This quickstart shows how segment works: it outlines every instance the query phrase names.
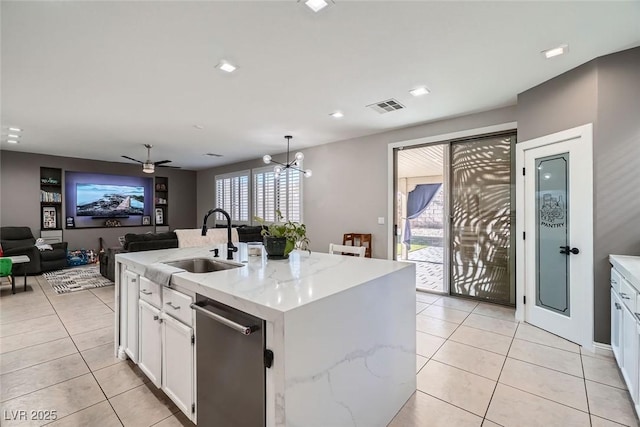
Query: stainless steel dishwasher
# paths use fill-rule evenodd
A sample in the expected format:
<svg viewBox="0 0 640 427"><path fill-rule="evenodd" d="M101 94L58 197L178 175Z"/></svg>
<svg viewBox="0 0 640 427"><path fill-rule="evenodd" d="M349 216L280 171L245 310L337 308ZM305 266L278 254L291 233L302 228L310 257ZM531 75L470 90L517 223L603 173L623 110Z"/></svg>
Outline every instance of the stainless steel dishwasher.
<svg viewBox="0 0 640 427"><path fill-rule="evenodd" d="M196 406L198 426L244 427L265 426L266 422L265 408L266 400L265 369L271 366L273 353L265 349L265 322L261 319L197 294L195 303L191 304L196 314L197 401Z"/></svg>

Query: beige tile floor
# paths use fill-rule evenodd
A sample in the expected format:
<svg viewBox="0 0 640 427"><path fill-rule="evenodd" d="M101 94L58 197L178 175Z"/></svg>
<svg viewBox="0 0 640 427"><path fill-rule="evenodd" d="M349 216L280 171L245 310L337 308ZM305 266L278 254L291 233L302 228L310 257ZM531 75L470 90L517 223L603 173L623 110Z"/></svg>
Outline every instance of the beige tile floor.
<svg viewBox="0 0 640 427"><path fill-rule="evenodd" d="M550 426L566 427L573 426L638 426L638 422L629 396L615 361L609 356L584 352L579 346L530 325L515 321L514 310L504 307L418 292L416 305L417 349L417 390L390 424L395 427L428 426L503 426L507 427Z"/></svg>
<svg viewBox="0 0 640 427"><path fill-rule="evenodd" d="M114 314L113 310L114 292L113 286L61 295L56 295L42 276L28 277L28 291L23 293L20 285L16 294L12 295L6 280L0 288L0 426L36 426L43 425L72 427L151 426L168 427L193 426L160 390L151 384L134 364L114 358ZM56 411L57 420L39 421L35 419L26 421L10 419L21 410L27 411L27 417L31 418L31 411Z"/></svg>
<svg viewBox="0 0 640 427"><path fill-rule="evenodd" d="M393 427L538 426L639 426L628 395L614 360L606 356L583 353L578 346L532 326L516 322L512 309L436 295L417 293L417 391L392 421ZM193 426L163 394L148 382L145 376L131 363L113 358L113 287L109 287L57 296L42 277L29 277L29 290L11 295L8 285L0 286L0 414L2 426L155 426L168 427ZM5 415L17 410L56 410L58 419L54 422L6 420Z"/></svg>

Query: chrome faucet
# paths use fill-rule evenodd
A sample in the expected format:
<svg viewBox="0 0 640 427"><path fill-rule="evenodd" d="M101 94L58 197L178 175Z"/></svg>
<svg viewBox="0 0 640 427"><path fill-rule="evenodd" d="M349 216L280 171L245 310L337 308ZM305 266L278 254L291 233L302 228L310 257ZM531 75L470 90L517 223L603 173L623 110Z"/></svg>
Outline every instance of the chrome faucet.
<svg viewBox="0 0 640 427"><path fill-rule="evenodd" d="M207 232L207 221L210 215L214 213L218 212L225 216L227 220L227 234L228 238L227 247L227 260L233 260L233 253L238 251L238 249L232 242L231 220L230 215L224 210L220 208L216 208L208 211L204 218L202 229L202 236L206 236Z"/></svg>

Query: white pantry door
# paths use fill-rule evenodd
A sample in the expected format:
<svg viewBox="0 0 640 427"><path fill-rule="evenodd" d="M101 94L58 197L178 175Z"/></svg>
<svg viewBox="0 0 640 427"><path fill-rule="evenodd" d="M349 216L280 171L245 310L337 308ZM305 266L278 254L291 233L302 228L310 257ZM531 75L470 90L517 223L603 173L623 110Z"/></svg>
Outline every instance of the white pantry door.
<svg viewBox="0 0 640 427"><path fill-rule="evenodd" d="M522 299L518 299L519 313L525 321L566 339L591 349L593 345L593 192L592 129L591 124L517 144L517 171L523 170L518 183L519 195L517 209L521 234L519 236L520 248L518 282Z"/></svg>

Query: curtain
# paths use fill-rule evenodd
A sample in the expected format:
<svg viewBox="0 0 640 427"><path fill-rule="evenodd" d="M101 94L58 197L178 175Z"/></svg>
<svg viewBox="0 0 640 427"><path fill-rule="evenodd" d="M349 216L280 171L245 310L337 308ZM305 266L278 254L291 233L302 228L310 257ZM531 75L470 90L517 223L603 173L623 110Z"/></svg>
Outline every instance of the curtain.
<svg viewBox="0 0 640 427"><path fill-rule="evenodd" d="M404 236L403 243L408 246L410 245L411 235L411 228L409 219L414 219L424 212L441 186L441 182L436 184L423 184L417 185L415 189L408 194L407 201L407 220L405 224Z"/></svg>

